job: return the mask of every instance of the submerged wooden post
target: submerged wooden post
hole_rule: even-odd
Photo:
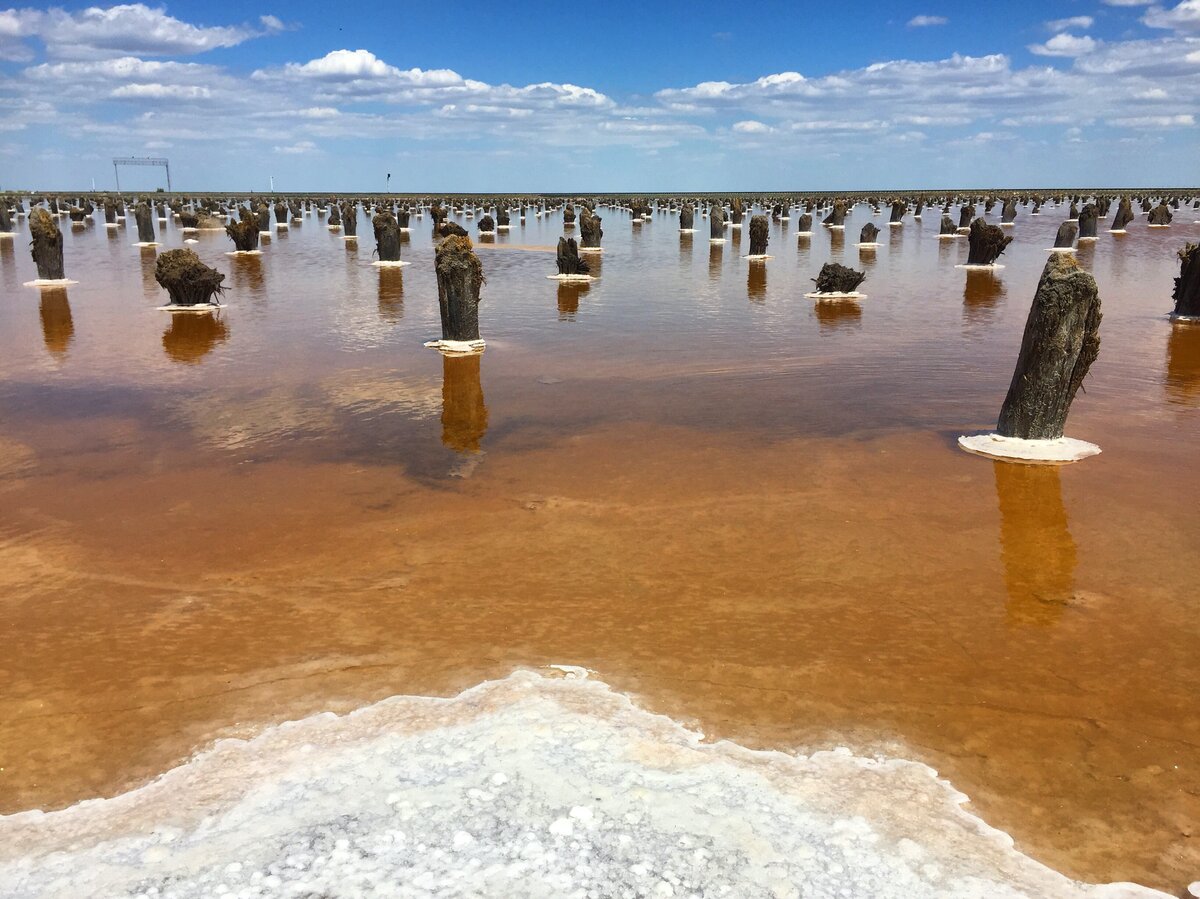
[[[769,223],[765,215],[754,215],[750,223],[750,244],[749,257],[765,256],[769,240]]]
[[[342,208],[341,214],[343,230],[343,235],[348,238],[353,238],[357,236],[357,229],[358,217],[357,202],[353,201],[347,201]]]
[[[1015,197],[1010,196],[1005,200],[1002,208],[1001,221],[1004,224],[1010,224],[1014,223],[1017,214],[1016,201]]]
[[[1075,241],[1078,229],[1075,223],[1067,221],[1060,225],[1056,235],[1054,249],[1072,248]]]
[[[193,250],[187,249],[167,250],[159,256],[155,268],[155,281],[168,292],[171,304],[177,306],[218,305],[217,297],[224,289],[222,285],[225,275],[205,265]]]
[[[249,252],[257,250],[259,245],[259,227],[256,214],[251,213],[247,216],[243,216],[239,222],[228,224],[225,229],[228,236],[233,240],[237,252]]]
[[[380,212],[372,220],[376,244],[376,252],[380,262],[400,262],[400,251],[399,228],[398,224],[390,212]]]
[[[1069,254],[1054,254],[1048,261],[1041,277],[1027,322],[1015,371],[998,419],[997,432],[1001,436],[1029,440],[1055,440],[1062,437],[1070,406],[1091,365],[1098,356],[1100,341],[1098,330],[1102,316],[1096,280]]]
[[[63,236],[49,212],[39,207],[34,209],[29,215],[29,224],[31,236],[31,253],[37,269],[39,280],[65,280],[63,256]]]
[[[564,209],[563,218],[564,226],[569,225],[574,225],[576,220],[576,212],[572,204],[568,203]]]
[[[560,237],[558,241],[556,261],[559,275],[588,275],[590,269],[586,261],[579,257],[577,244],[574,238]]]
[[[8,200],[0,196],[0,234],[12,234],[12,220],[8,205]]]
[[[730,222],[732,227],[736,227],[742,224],[744,216],[744,207],[741,198],[735,196],[730,203]]]
[[[964,203],[960,210],[959,224],[958,225],[959,229],[965,230],[970,229],[975,212],[975,207],[973,203]]]
[[[869,221],[863,227],[860,233],[860,243],[866,244],[870,244],[874,243],[879,232],[879,228]]]
[[[155,243],[155,234],[153,224],[153,214],[148,204],[142,200],[135,209],[135,220],[138,233],[138,242],[146,244]]]
[[[477,227],[481,235],[494,233],[496,229],[495,219],[489,214],[485,214],[477,221]]]
[[[1149,213],[1147,223],[1151,226],[1165,227],[1171,223],[1173,216],[1169,208],[1165,202],[1160,202],[1158,206],[1154,207]]]
[[[1178,253],[1181,265],[1180,275],[1176,278],[1173,296],[1175,302],[1174,317],[1200,318],[1200,244],[1188,243]]]
[[[1078,218],[1079,234],[1079,239],[1094,239],[1097,235],[1097,229],[1098,215],[1096,207],[1090,203],[1085,205],[1079,214]]]
[[[901,224],[904,216],[907,211],[907,202],[900,200],[895,200],[891,205],[891,210],[889,224]]]
[[[289,224],[289,211],[287,206],[281,202],[277,202],[274,207],[274,211],[277,227],[287,228]]]
[[[469,237],[455,235],[448,237],[438,245],[435,256],[435,269],[437,280],[443,340],[461,342],[479,341],[478,307],[480,302],[480,289],[484,282],[482,266],[474,251]]]
[[[805,212],[798,218],[798,235],[811,234],[813,218],[811,213]]]
[[[969,236],[969,252],[967,264],[973,266],[993,265],[1008,245],[1013,240],[1012,236],[1005,235],[1000,227],[988,224],[981,218],[977,218],[971,224]]]
[[[723,207],[718,204],[714,204],[710,214],[710,239],[715,240],[724,240],[725,219]]]
[[[948,214],[942,213],[939,231],[939,236],[956,236],[958,232],[954,222]]]
[[[1127,197],[1122,197],[1119,202],[1118,209],[1111,226],[1110,230],[1116,232],[1124,232],[1128,223],[1134,220],[1130,199]]]
[[[691,204],[685,204],[680,211],[680,222],[679,227],[681,231],[690,231],[694,230],[694,210]]]
[[[830,212],[823,222],[824,225],[830,227],[843,227],[846,213],[846,203],[838,198],[834,203]]]
[[[580,247],[586,249],[600,249],[603,232],[601,225],[602,219],[589,208],[584,207],[580,218],[580,226],[581,236]]]

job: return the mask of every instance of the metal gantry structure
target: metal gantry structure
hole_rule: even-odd
[[[116,186],[118,193],[120,192],[119,175],[119,166],[160,166],[166,168],[167,188],[168,192],[172,192],[168,159],[155,157],[122,157],[120,158],[113,158],[114,172],[116,179]]]

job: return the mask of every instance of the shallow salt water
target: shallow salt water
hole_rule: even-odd
[[[859,252],[851,240],[871,214],[859,205],[842,231],[799,237],[788,223],[773,223],[767,262],[744,261],[741,232],[710,246],[704,218],[689,237],[666,212],[632,225],[627,212],[603,208],[604,246],[590,284],[549,282],[562,215],[532,216],[477,248],[487,276],[481,311],[483,355],[448,359],[421,344],[440,335],[428,218],[414,219],[401,270],[372,267],[370,224],[350,243],[312,214],[264,242],[262,257],[233,257],[221,232],[197,232],[194,250],[227,276],[226,308],[214,314],[168,315],[153,275],[155,248],[134,249],[120,229],[64,229],[68,289],[35,291],[25,228],[0,251],[0,815],[129,794],[223,737],[250,737],[286,720],[363,708],[391,696],[451,696],[526,667],[578,664],[646,710],[747,749],[805,754],[847,745],[859,757],[923,761],[970,798],[969,811],[1012,837],[1018,851],[1080,882],[1133,881],[1176,894],[1200,872],[1200,673],[1195,585],[1200,512],[1189,478],[1200,432],[1200,329],[1167,322],[1178,246],[1200,237],[1200,224],[1106,235],[1077,254],[1097,278],[1103,302],[1102,349],[1066,430],[1104,453],[1063,469],[997,463],[959,451],[957,437],[991,430],[1010,378],[1032,293],[1065,208],[1020,213],[1001,271],[965,272],[966,240],[938,241],[935,211],[880,234],[880,247]],[[819,303],[802,297],[828,259],[868,271],[860,302]],[[514,700],[495,731],[517,731],[525,706]],[[180,246],[185,236],[170,222],[158,231],[164,247]],[[529,826],[557,822],[544,796]],[[333,839],[373,840],[370,809],[360,830]],[[983,842],[969,844],[982,870],[994,861]],[[54,837],[39,829],[29,836],[43,851]],[[882,806],[862,819],[883,828]]]
[[[27,813],[0,819],[0,890],[9,897],[135,896],[140,897],[394,896],[661,897],[838,897],[982,899],[1166,896],[1134,885],[1079,885],[1015,852],[1010,838],[961,810],[962,796],[922,764],[854,757],[848,750],[793,756],[700,742],[700,735],[638,709],[599,683],[519,672],[446,701],[397,696],[340,718],[328,714],[278,726],[249,741],[226,741],[139,791],[49,814]]]

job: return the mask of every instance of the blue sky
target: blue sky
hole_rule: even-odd
[[[979,4],[874,2],[844,3],[422,3],[379,6],[301,2],[260,6],[213,0],[203,3],[0,7],[0,187],[111,188],[113,155],[166,155],[178,190],[279,189],[345,191],[382,189],[388,172],[397,191],[829,190],[1011,185],[1190,186],[1200,182],[1200,0],[1075,0]],[[121,177],[128,187],[154,187],[159,172],[145,168]]]

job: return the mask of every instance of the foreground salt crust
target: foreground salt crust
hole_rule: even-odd
[[[800,756],[748,750],[730,743],[708,744],[670,719],[649,714],[576,669],[562,678],[521,671],[448,700],[397,696],[342,717],[326,714],[274,727],[250,741],[226,740],[141,789],[52,813],[28,812],[0,818],[0,894],[9,897],[146,896],[414,897],[783,897],[1144,899],[1166,895],[1132,885],[1079,885],[1015,851],[1010,838],[962,810],[964,797],[920,763],[858,758],[843,750]]]

